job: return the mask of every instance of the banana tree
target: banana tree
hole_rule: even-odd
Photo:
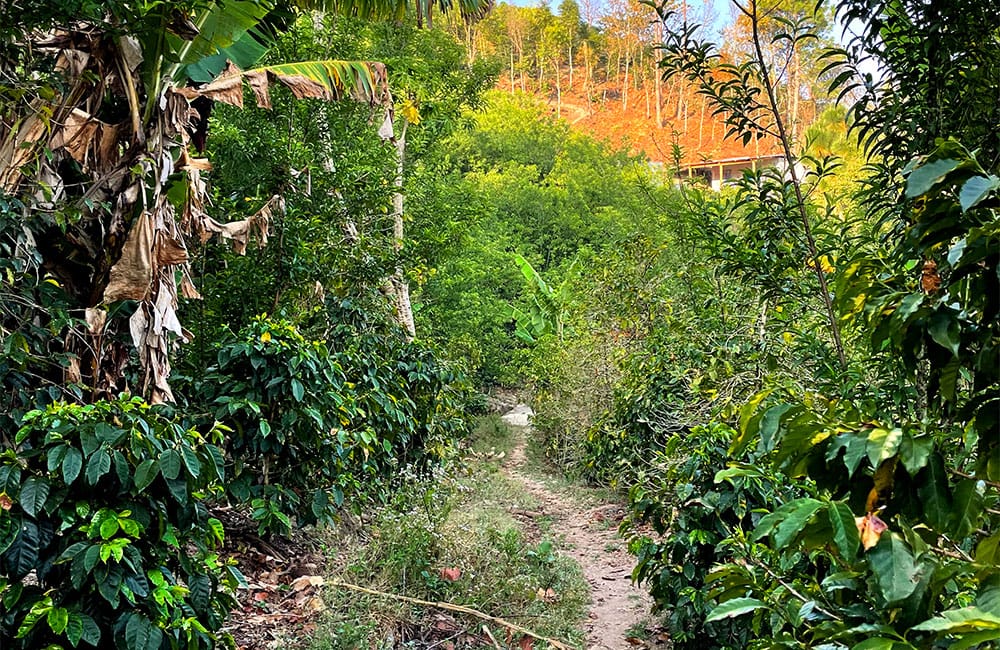
[[[516,323],[515,336],[528,343],[534,343],[544,335],[555,334],[562,342],[565,328],[565,319],[570,293],[569,279],[577,265],[576,260],[569,268],[566,279],[556,288],[551,287],[523,256],[515,255],[515,263],[528,283],[531,296],[531,304],[526,312],[513,305],[509,306],[509,313]]]
[[[212,165],[198,156],[192,142],[204,127],[204,106],[215,100],[242,106],[245,84],[261,107],[270,107],[270,90],[277,82],[298,98],[361,100],[385,112],[382,134],[391,137],[392,103],[384,65],[368,62],[318,61],[277,65],[243,70],[231,63],[209,84],[196,87],[187,83],[214,70],[219,54],[254,63],[266,47],[266,33],[290,10],[265,2],[225,0],[196,5],[144,2],[111,5],[107,14],[88,23],[66,21],[72,28],[44,31],[26,29],[20,34],[25,74],[18,80],[21,101],[4,103],[0,123],[0,194],[18,198],[26,207],[44,267],[85,314],[86,330],[66,340],[79,361],[67,367],[64,381],[85,384],[94,399],[124,390],[124,368],[130,356],[116,335],[130,337],[140,357],[143,389],[154,402],[171,401],[169,350],[190,337],[177,318],[177,297],[199,298],[188,264],[187,242],[192,238],[203,241],[217,235],[230,240],[243,253],[251,236],[265,243],[271,217],[284,203],[275,196],[253,216],[234,223],[222,223],[209,216],[205,174]],[[45,83],[33,83],[40,70],[53,70]]]

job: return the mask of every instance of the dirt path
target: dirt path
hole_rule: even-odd
[[[622,540],[616,535],[619,505],[587,503],[585,496],[572,493],[526,468],[526,436],[530,431],[531,408],[519,404],[501,418],[517,433],[517,440],[504,469],[511,478],[519,482],[543,505],[537,516],[552,516],[552,533],[564,539],[567,554],[579,563],[591,590],[591,605],[586,629],[587,635],[586,646],[587,650],[619,650],[643,644],[637,640],[627,641],[631,629],[644,622],[651,603],[645,591],[633,585],[629,579],[634,559],[627,553]]]

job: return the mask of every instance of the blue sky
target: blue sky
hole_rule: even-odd
[[[697,7],[699,11],[704,1],[711,1],[717,18],[713,27],[717,34],[731,19],[731,6],[729,0],[689,0],[689,7]],[[499,0],[499,2],[521,6],[536,6],[547,4],[551,7],[553,11],[556,11],[560,0]],[[602,7],[604,4],[604,0],[593,0],[596,7]],[[576,0],[579,4],[583,5],[582,0]]]

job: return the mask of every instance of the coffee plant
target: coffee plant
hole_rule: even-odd
[[[226,635],[220,632],[227,613],[235,606],[234,592],[243,576],[215,553],[224,539],[222,524],[210,514],[207,502],[219,494],[224,476],[224,458],[218,445],[224,432],[219,426],[204,430],[189,428],[166,407],[151,407],[136,397],[80,405],[57,402],[26,414],[12,447],[0,453],[0,570],[0,636],[4,647],[27,649],[71,646],[118,647],[133,650],[157,650],[161,648],[214,648],[225,642]]]

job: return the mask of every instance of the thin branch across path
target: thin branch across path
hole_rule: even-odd
[[[430,607],[468,615],[497,624],[510,630],[529,636],[546,643],[557,650],[572,650],[569,646],[558,641],[538,634],[524,627],[501,618],[493,616],[466,606],[441,601],[435,602],[388,592],[380,591],[354,584],[340,581],[328,583],[334,587],[338,587],[379,597],[383,597],[426,607]]]

